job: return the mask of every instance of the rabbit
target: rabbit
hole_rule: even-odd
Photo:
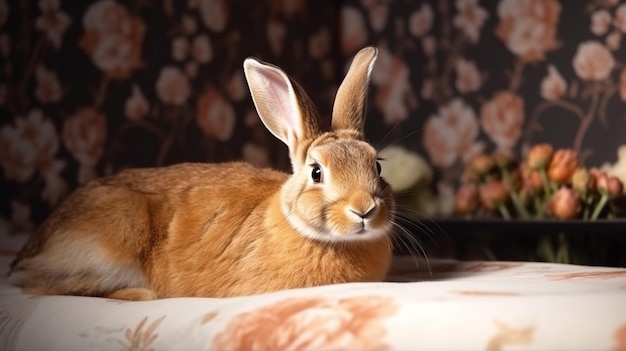
[[[383,281],[392,259],[392,229],[395,202],[390,186],[382,179],[376,149],[363,139],[368,83],[377,55],[377,48],[365,47],[355,55],[337,92],[333,107],[331,126],[323,131],[315,106],[302,88],[278,67],[254,58],[246,58],[243,63],[244,74],[259,117],[270,132],[287,145],[292,167],[292,174],[268,168],[258,168],[244,162],[206,163],[183,163],[162,167],[127,169],[113,175],[93,180],[78,188],[57,207],[27,241],[11,265],[9,281],[29,294],[90,296],[124,300],[149,300],[174,297],[229,297],[259,294],[280,290],[350,282]]]

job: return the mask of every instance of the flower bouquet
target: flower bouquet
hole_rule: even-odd
[[[545,143],[532,146],[521,162],[507,155],[498,153],[478,155],[467,163],[460,184],[455,192],[454,213],[458,216],[466,219],[465,228],[473,228],[474,232],[489,232],[487,241],[481,244],[486,257],[496,258],[495,252],[505,252],[514,259],[523,259],[565,263],[606,264],[610,260],[621,266],[626,262],[625,246],[626,222],[621,227],[612,225],[623,222],[625,217],[624,204],[625,200],[624,185],[616,166],[605,165],[601,168],[587,168],[581,165],[579,155],[571,149],[556,149]],[[480,226],[467,227],[482,220],[493,224],[489,230],[476,230]],[[626,163],[626,146],[619,153]],[[481,235],[468,240],[480,241]],[[612,233],[618,236],[601,235]]]
[[[537,144],[532,147],[525,158],[520,162],[507,155],[497,153],[493,154],[480,154],[469,161],[465,169],[463,179],[455,195],[454,213],[469,218],[490,218],[497,217],[507,220],[514,219],[552,219],[569,220],[573,219],[592,220],[615,217],[621,214],[616,205],[611,206],[611,201],[624,198],[624,183],[617,177],[600,168],[586,168],[581,165],[577,153],[569,149],[554,149],[550,144]]]

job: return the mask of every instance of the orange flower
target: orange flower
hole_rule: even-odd
[[[548,167],[547,174],[549,179],[557,183],[569,183],[573,174],[580,165],[578,156],[572,149],[559,149],[554,154]]]
[[[480,119],[483,129],[497,146],[502,150],[509,150],[516,144],[521,132],[521,128],[524,118],[524,101],[518,96],[507,91],[503,91],[495,94],[493,98],[487,102],[482,106]]]
[[[603,173],[598,175],[596,180],[597,188],[600,193],[606,194],[610,197],[616,197],[623,194],[624,186],[620,179],[615,176],[611,176],[605,173]]]
[[[527,163],[531,169],[539,170],[545,168],[549,165],[554,153],[553,147],[549,143],[535,144],[529,151],[527,158]]]
[[[606,172],[599,169],[599,168],[594,167],[588,170],[590,176],[589,183],[589,189],[592,191],[596,191],[598,190],[597,185],[600,178],[608,176]]]
[[[506,188],[502,182],[494,179],[487,180],[480,188],[479,193],[481,202],[484,208],[490,211],[494,210],[506,202],[509,198],[509,194]]]
[[[478,190],[475,184],[471,183],[465,183],[458,189],[454,201],[454,209],[455,213],[463,215],[464,214],[470,214],[474,212],[478,207],[479,203]]]
[[[230,102],[225,99],[221,93],[214,89],[210,89],[201,96],[198,101],[196,118],[199,125],[204,134],[209,137],[214,138],[220,141],[226,141],[230,139],[235,125],[235,112]]]
[[[548,209],[553,216],[560,219],[571,219],[577,217],[581,210],[581,201],[577,192],[567,187],[562,187],[553,194],[548,204]]]
[[[390,347],[382,341],[387,333],[383,323],[385,318],[395,314],[398,309],[391,298],[379,296],[364,296],[338,299],[307,297],[286,299],[239,315],[232,319],[225,329],[218,333],[213,340],[211,349],[222,350],[257,350],[261,351],[312,350],[385,350]]]
[[[482,181],[487,175],[493,171],[496,165],[495,160],[492,156],[484,153],[481,153],[471,159],[468,163],[466,167],[468,176],[470,180],[475,181]]]
[[[537,192],[542,190],[543,188],[543,183],[541,175],[539,171],[533,170],[526,179],[528,183],[532,188],[533,190]]]
[[[557,48],[557,28],[561,7],[558,0],[530,0],[526,1],[510,0],[503,0],[499,2],[497,11],[501,21],[496,29],[496,35],[503,40],[510,51],[526,62],[532,62],[544,60],[546,52]]]
[[[518,165],[517,161],[515,160],[513,156],[509,153],[498,151],[497,151],[492,154],[492,156],[498,168],[503,169],[509,169],[516,168]]]

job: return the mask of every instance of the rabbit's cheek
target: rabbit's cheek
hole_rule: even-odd
[[[388,208],[386,203],[382,202],[379,204],[377,213],[369,220],[368,226],[372,229],[385,229],[391,227],[391,216]]]

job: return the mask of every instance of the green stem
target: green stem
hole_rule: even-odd
[[[556,262],[559,263],[564,263],[566,264],[570,262],[569,255],[568,244],[567,239],[564,233],[559,233],[559,246],[556,257]]]
[[[609,197],[608,194],[603,193],[590,218],[590,220],[596,220],[608,201]]]
[[[552,187],[550,186],[550,182],[548,178],[544,167],[540,169],[540,174],[542,181],[543,186],[544,188],[544,192],[546,196],[546,199],[552,192]]]
[[[584,193],[582,194],[581,195],[581,201],[583,205],[583,214],[582,218],[585,220],[589,219],[591,203],[592,203],[591,198],[591,197],[588,193]]]
[[[511,216],[508,210],[503,203],[498,206],[498,209],[500,213],[505,220],[509,220],[511,217]]]
[[[530,217],[525,207],[522,203],[521,200],[516,192],[512,191],[511,190],[510,195],[513,203],[515,207],[516,211],[520,216],[523,219],[527,219]]]
[[[544,218],[544,209],[542,205],[541,199],[538,197],[534,197],[533,202],[535,209],[537,218],[542,219],[540,218]]]
[[[538,247],[538,251],[539,255],[544,257],[547,262],[556,262],[556,257],[554,253],[554,251],[550,242],[550,237],[546,235],[545,235],[540,238],[540,241]]]

